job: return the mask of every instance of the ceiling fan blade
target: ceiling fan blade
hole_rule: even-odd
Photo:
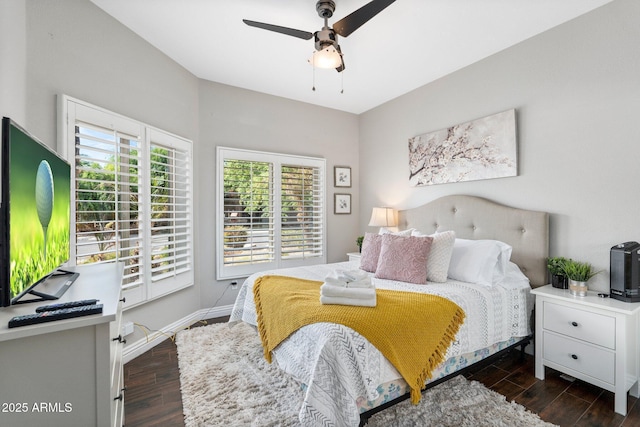
[[[346,37],[352,33],[376,15],[395,1],[396,0],[373,0],[334,24],[333,29],[336,33],[343,37]]]
[[[244,23],[250,26],[267,30],[272,31],[306,40],[309,40],[313,37],[313,33],[295,29],[280,26],[264,23],[243,19]]]

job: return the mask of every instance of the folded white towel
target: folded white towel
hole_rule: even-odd
[[[370,278],[366,272],[361,270],[351,270],[347,271],[343,270],[338,270],[327,275],[324,282],[337,286],[358,288],[373,287]]]
[[[347,298],[364,299],[375,298],[376,294],[375,288],[351,288],[332,285],[326,282],[320,287],[321,295],[325,296],[336,297],[343,297]]]
[[[353,282],[368,278],[368,274],[362,270],[337,270],[336,273],[338,279],[348,282]]]
[[[320,300],[321,304],[326,304],[349,305],[356,306],[375,307],[377,302],[375,297],[367,299],[348,298],[342,297],[333,297],[321,295]]]
[[[334,286],[341,287],[345,287],[346,289],[347,283],[348,282],[339,279],[334,275],[328,275],[325,279],[325,283],[330,284]]]
[[[359,280],[351,282],[347,282],[346,287],[349,288],[368,288],[375,289],[374,285],[369,277],[366,277],[366,278]]]

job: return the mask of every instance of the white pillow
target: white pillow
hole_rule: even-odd
[[[490,286],[494,283],[502,281],[511,255],[512,247],[506,243],[494,240],[478,240],[456,239],[454,245],[448,271],[448,277],[454,280],[462,281]]]
[[[427,262],[427,280],[433,282],[446,282],[449,267],[455,240],[455,231],[448,231],[427,235],[423,234],[416,230],[410,235],[418,237],[431,237],[433,239]]]
[[[502,281],[498,283],[500,286],[509,289],[517,289],[530,288],[530,283],[529,279],[525,276],[517,265],[510,261],[507,264],[505,275]]]
[[[382,235],[385,234],[392,234],[400,236],[411,236],[413,231],[416,229],[413,229],[413,228],[401,231],[395,232],[392,231],[387,228],[383,227],[381,227],[378,234]]]

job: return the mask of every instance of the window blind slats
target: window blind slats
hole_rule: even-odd
[[[151,250],[152,266],[150,273],[153,282],[178,274],[189,267],[191,263],[191,223],[190,219],[191,215],[190,196],[191,192],[190,171],[187,160],[189,156],[188,152],[177,147],[171,147],[152,141],[150,167],[151,175],[150,196],[151,218]]]
[[[258,263],[272,260],[275,252],[271,228],[272,207],[270,203],[270,191],[273,186],[273,168],[271,164],[266,162],[229,160],[224,162],[224,186],[225,190],[224,219],[223,227],[224,233],[224,264],[228,266]]]
[[[76,260],[77,264],[115,260],[124,262],[131,272],[124,276],[127,286],[144,283],[142,264],[144,234],[140,224],[144,214],[140,201],[143,196],[138,187],[139,174],[138,165],[142,164],[142,154],[137,147],[137,142],[132,142],[113,131],[76,126],[76,183],[77,253]],[[190,199],[188,153],[152,144],[151,152],[157,156],[150,163],[153,184],[150,189],[150,202],[152,222],[150,229],[152,244],[149,250],[153,263],[159,267],[149,269],[152,281],[158,281],[170,271],[174,274],[185,269],[190,263],[190,251],[185,251],[190,245]],[[118,221],[114,220],[114,211],[118,211]],[[155,235],[161,235],[163,239],[155,239]],[[180,255],[179,251],[183,251],[187,254]]]
[[[322,255],[322,242],[323,236],[322,221],[323,203],[322,185],[319,168],[297,166],[293,165],[283,165],[281,170],[282,182],[282,214],[281,218],[282,228],[282,243],[281,252],[283,257],[292,258],[300,258],[317,257]]]
[[[238,277],[266,268],[261,265],[267,263],[275,267],[284,266],[283,261],[308,260],[317,263],[326,259],[325,251],[324,164],[323,160],[232,149],[218,149],[221,170],[218,203],[219,232],[222,236],[219,246],[218,278]]]
[[[113,261],[122,261],[127,272],[124,283],[129,284],[140,282],[141,258],[144,254],[139,224],[142,212],[138,203],[140,196],[138,185],[138,166],[141,161],[137,138],[117,131],[77,123],[75,135],[76,230],[76,263],[80,264]]]
[[[73,178],[75,183],[74,207],[76,238],[72,247],[76,264],[121,261],[124,265],[123,288],[126,292],[127,305],[139,303],[184,287],[193,283],[192,220],[192,142],[187,140],[109,111],[63,96],[64,109],[59,116],[64,133],[66,157],[75,163]]]

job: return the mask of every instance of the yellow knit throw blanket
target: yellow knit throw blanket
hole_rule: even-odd
[[[316,322],[330,322],[344,325],[358,332],[370,342],[391,362],[411,388],[411,402],[417,404],[421,397],[421,391],[434,368],[443,361],[447,349],[454,338],[465,317],[464,311],[454,303],[442,297],[418,293],[377,289],[377,307],[369,307],[338,305],[322,305],[319,300],[321,282],[283,276],[262,276],[255,281],[253,289],[257,315],[258,328],[266,360],[271,364],[271,351],[300,327]]]

